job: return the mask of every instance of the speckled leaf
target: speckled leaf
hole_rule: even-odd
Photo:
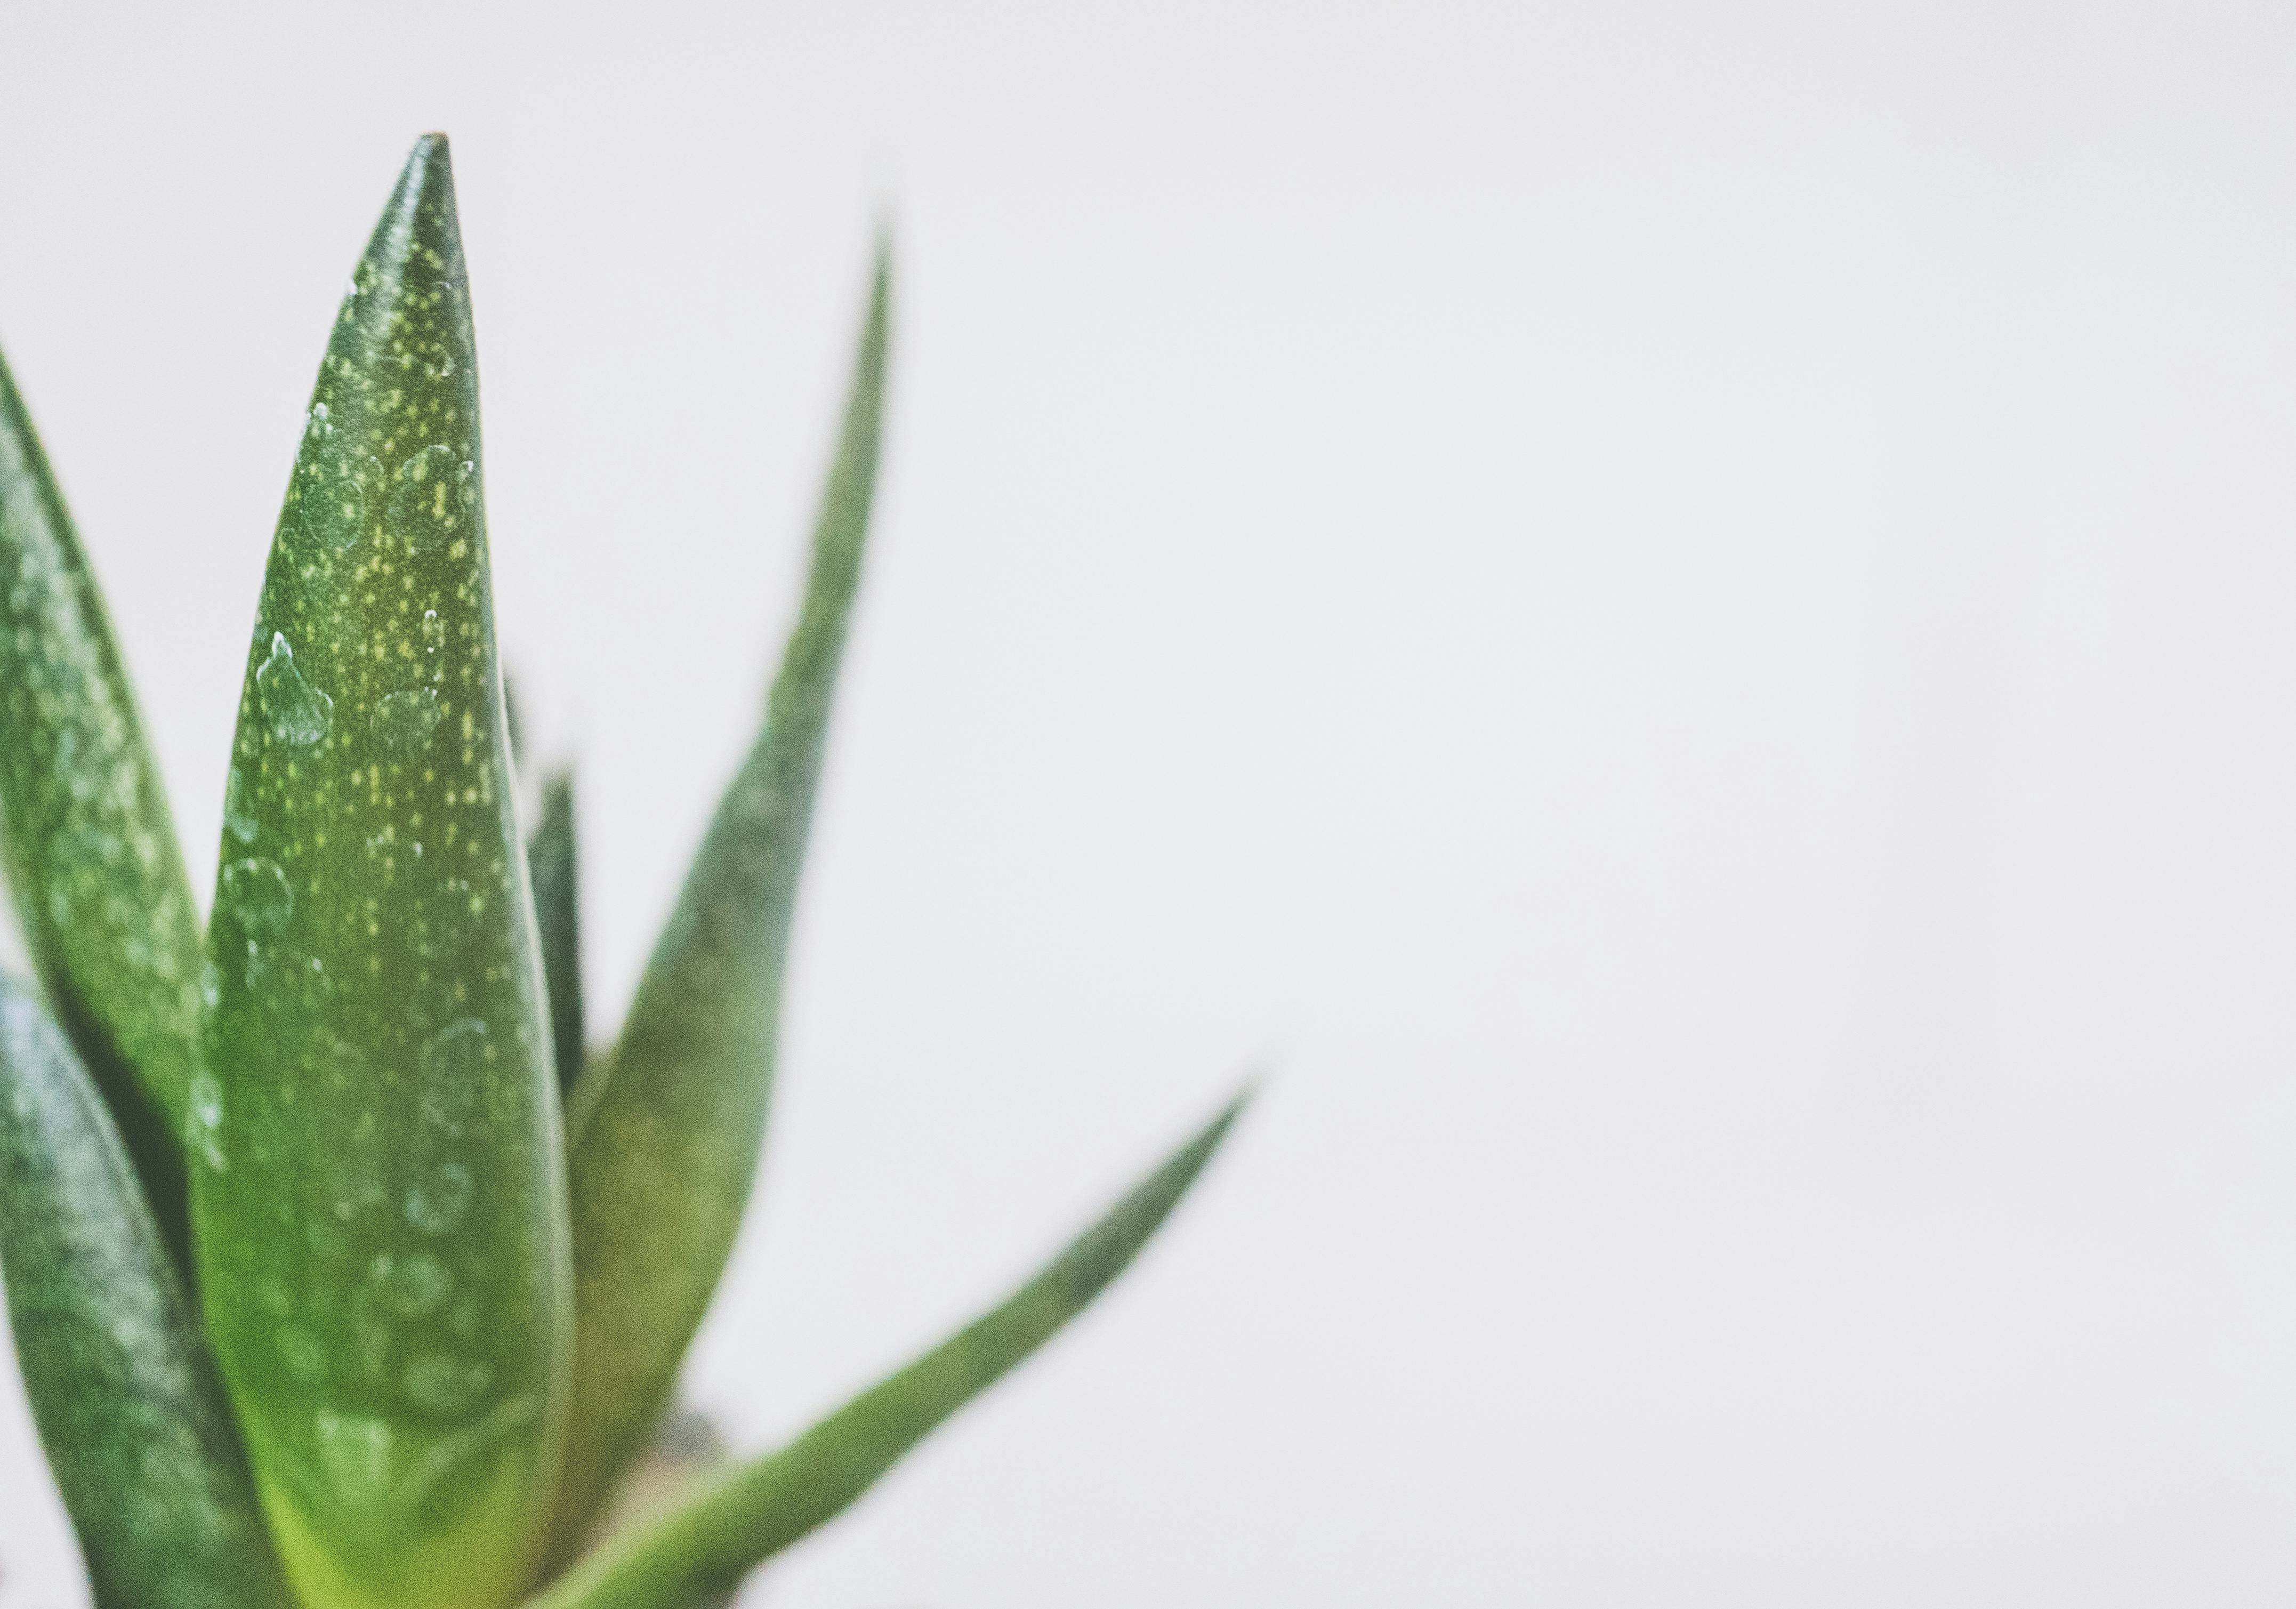
[[[178,1267],[185,1266],[186,1196],[182,1135],[199,1034],[200,933],[173,824],[96,583],[4,360],[0,360],[0,827],[8,878],[35,965],[71,1037],[109,1104]]]
[[[291,1609],[232,1424],[184,1287],[145,1205],[111,1118],[61,1030],[29,991],[0,977],[0,1261],[20,1369],[50,1466],[81,1544],[96,1609]]]
[[[847,621],[857,584],[876,466],[888,324],[889,276],[881,255],[843,427],[816,532],[806,598],[768,699],[765,728],[723,798],[638,989],[618,1047],[578,1084],[568,1114],[578,1315],[573,1430],[554,1531],[560,1557],[579,1536],[662,1410],[680,1361],[720,1277],[742,1217],[757,1163],[771,1084],[783,957]]]
[[[1005,1302],[832,1413],[778,1452],[734,1468],[667,1516],[606,1546],[533,1603],[532,1609],[688,1609],[733,1588],[750,1569],[835,1516],[924,1436],[1054,1334],[1124,1269],[1201,1171],[1244,1104],[1241,1096]]]
[[[357,269],[328,346],[266,575],[233,751],[233,790],[209,944],[218,991],[209,1038],[213,1119],[193,1130],[193,1219],[207,1318],[287,1570],[312,1609],[489,1609],[516,1594],[554,1476],[570,1322],[559,1112],[524,854],[516,833],[488,578],[472,331],[446,141],[428,135],[416,147]]]
[[[570,771],[559,771],[545,781],[539,819],[529,840],[527,851],[549,1003],[555,1064],[562,1092],[571,1088],[582,1070],[585,1048],[585,1013],[581,978],[578,867],[573,780]]]

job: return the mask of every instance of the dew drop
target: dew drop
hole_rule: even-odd
[[[193,1075],[189,1087],[189,1112],[188,1139],[193,1149],[213,1171],[225,1171],[226,1163],[220,1138],[224,1097],[220,1084],[212,1073],[203,1069]]]
[[[447,1235],[460,1225],[469,1211],[476,1185],[469,1168],[449,1161],[434,1166],[408,1191],[404,1207],[407,1222],[422,1234]]]
[[[283,634],[275,632],[269,655],[256,672],[258,697],[270,733],[278,741],[299,746],[315,743],[326,735],[332,723],[332,700],[324,693],[308,685],[295,666],[292,650]]]
[[[387,748],[402,752],[415,752],[429,743],[442,716],[436,692],[427,687],[390,693],[380,702],[373,722],[377,736]]]
[[[405,1372],[403,1384],[407,1400],[422,1411],[447,1416],[463,1416],[479,1405],[494,1380],[491,1367],[482,1360],[464,1360],[445,1353],[424,1353],[412,1359]]]
[[[219,1005],[221,995],[221,973],[212,959],[202,962],[199,985],[201,1001],[204,1007],[211,1011]]]
[[[463,1018],[450,1024],[425,1045],[422,1055],[423,1082],[420,1107],[426,1122],[448,1138],[461,1137],[479,1102],[488,1050],[486,1024],[476,1018]]]
[[[423,447],[399,465],[390,501],[390,529],[414,551],[421,552],[440,547],[474,527],[477,505],[477,480],[474,464],[442,444]]]
[[[258,834],[259,824],[254,813],[251,786],[242,771],[234,766],[228,775],[224,816],[225,827],[232,836],[242,844],[251,843]]]
[[[322,1409],[315,1416],[317,1449],[324,1475],[348,1502],[362,1506],[382,1495],[393,1470],[393,1438],[390,1425],[384,1420]]]
[[[380,462],[368,456],[339,456],[323,449],[298,470],[298,494],[292,518],[297,530],[311,544],[339,553],[352,547],[365,535],[369,525],[371,488],[380,485],[384,476]],[[307,431],[307,440],[324,441],[333,431],[324,415],[315,412]]]
[[[424,1251],[405,1255],[379,1253],[369,1270],[386,1306],[401,1319],[417,1320],[435,1310],[449,1293],[454,1282],[452,1273],[436,1258]]]
[[[315,1080],[324,1080],[338,1093],[365,1088],[373,1082],[372,1063],[364,1049],[332,1031],[322,1030],[314,1040],[308,1063],[308,1077]]]
[[[436,610],[425,610],[421,624],[421,630],[425,655],[435,659],[444,649],[447,633],[445,624]]]
[[[249,933],[256,935],[275,933],[285,926],[293,910],[293,894],[283,869],[268,859],[245,859],[227,865],[221,874],[221,902],[233,913]]]

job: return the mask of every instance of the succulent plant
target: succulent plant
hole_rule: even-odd
[[[582,1020],[572,779],[552,777],[532,836],[521,838],[512,743],[494,636],[472,327],[446,140],[419,141],[356,268],[321,364],[258,604],[231,759],[215,894],[204,931],[103,603],[12,380],[0,365],[0,825],[8,882],[40,987],[0,979],[0,1264],[25,1387],[98,1605],[106,1608],[677,1609],[722,1597],[757,1564],[840,1512],[923,1435],[1059,1330],[1126,1266],[1204,1167],[1242,1106],[1230,1104],[1015,1293],[774,1453],[694,1474],[619,1529],[607,1520],[673,1402],[677,1369],[726,1264],[752,1183],[772,1086],[783,958],[872,499],[887,347],[889,273],[882,249],[803,598],[756,741],[723,796],[618,1037],[593,1050]]]

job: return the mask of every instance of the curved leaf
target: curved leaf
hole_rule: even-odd
[[[323,364],[266,577],[234,744],[233,798],[209,942],[217,989],[207,1056],[217,1080],[193,1150],[194,1224],[207,1318],[287,1570],[312,1609],[489,1609],[519,1589],[554,1474],[570,1319],[559,1112],[525,859],[517,834],[490,598],[472,334],[447,144],[435,135],[418,143],[354,275]]]
[[[664,1408],[680,1361],[714,1291],[738,1229],[757,1164],[772,1080],[783,964],[847,621],[858,582],[878,453],[889,308],[889,269],[881,251],[842,431],[816,531],[805,602],[769,695],[765,728],[724,796],[642,980],[617,1048],[576,1087],[567,1121],[578,1313],[572,1435],[553,1531],[559,1557],[574,1545]]]
[[[586,1043],[581,970],[578,841],[572,772],[562,769],[545,780],[539,819],[528,841],[527,852],[549,1005],[555,1063],[561,1091],[570,1089],[581,1071]]]
[[[138,1189],[112,1121],[62,1032],[29,993],[0,977],[0,1263],[21,1373],[53,1472],[81,1545],[97,1609],[291,1609],[221,1391],[181,1283]]]
[[[532,1609],[687,1609],[732,1589],[750,1569],[838,1515],[925,1435],[1054,1335],[1123,1270],[1194,1181],[1236,1120],[1248,1096],[1238,1096],[1203,1129],[1004,1303],[842,1407],[775,1453],[734,1468],[668,1516],[605,1547],[533,1602]]]
[[[0,359],[0,844],[33,961],[76,1046],[106,1098],[179,1267],[187,1266],[185,1183],[181,1134],[198,1047],[201,937],[173,823],[98,587],[4,359]]]

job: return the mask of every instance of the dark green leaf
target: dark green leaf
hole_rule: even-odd
[[[1201,1172],[1242,1110],[1241,1097],[1005,1302],[832,1414],[776,1453],[735,1468],[660,1521],[611,1543],[534,1602],[530,1609],[687,1609],[732,1588],[746,1572],[836,1515],[929,1433],[1054,1335],[1123,1270]]]
[[[471,313],[445,140],[419,142],[354,276],[332,336],[266,571],[233,751],[233,800],[209,943],[219,985],[207,1063],[217,1074],[215,1121],[194,1131],[193,1216],[208,1321],[287,1570],[312,1609],[489,1609],[517,1592],[552,1486],[569,1347],[568,1272],[559,1113],[529,891],[516,826],[491,607]]]
[[[182,1135],[199,1038],[201,937],[172,820],[97,586],[5,362],[0,359],[0,841],[32,958],[61,1016],[110,1105],[178,1267],[185,1266],[186,1205]]]
[[[578,1302],[574,1425],[554,1531],[559,1556],[578,1539],[663,1408],[679,1364],[718,1280],[742,1218],[755,1170],[771,1085],[783,958],[841,649],[858,579],[877,458],[888,322],[889,275],[881,254],[841,435],[816,532],[805,602],[768,699],[766,727],[723,798],[640,985],[617,1049],[578,1084],[569,1112],[569,1155]]]
[[[582,1070],[586,1040],[581,973],[578,843],[572,773],[560,770],[544,784],[540,818],[529,841],[527,852],[548,997],[556,1067],[561,1090],[570,1090]]]
[[[28,991],[0,977],[0,1262],[20,1368],[50,1465],[81,1544],[97,1609],[291,1609],[221,1391],[182,1285],[138,1188],[112,1121],[63,1035]]]

